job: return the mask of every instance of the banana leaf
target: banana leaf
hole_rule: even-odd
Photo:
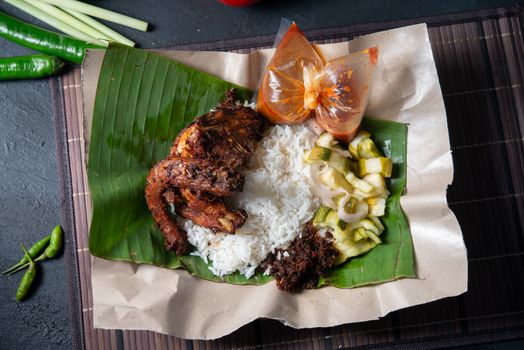
[[[259,273],[249,279],[237,273],[220,278],[212,274],[207,265],[200,257],[190,255],[180,256],[164,251],[162,234],[157,229],[147,206],[144,196],[145,181],[151,167],[168,154],[173,141],[181,130],[197,116],[207,112],[223,99],[226,89],[235,88],[239,100],[251,99],[252,91],[150,52],[118,45],[111,45],[105,54],[99,78],[94,107],[87,171],[90,191],[92,196],[93,212],[88,246],[93,255],[101,258],[147,264],[173,269],[183,268],[193,275],[212,281],[239,284],[265,284],[273,278]],[[404,277],[414,277],[413,259],[411,240],[406,220],[400,208],[398,200],[405,186],[406,150],[406,128],[403,124],[368,120],[365,127],[375,135],[377,142],[395,162],[395,177],[391,181],[392,196],[388,201],[387,214],[384,221],[387,231],[383,235],[384,243],[369,253],[332,270],[319,282],[319,286],[328,284],[346,288]]]

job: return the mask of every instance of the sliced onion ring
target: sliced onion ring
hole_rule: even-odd
[[[322,164],[312,164],[305,167],[304,170],[304,174],[308,180],[309,185],[312,192],[321,199],[323,204],[333,208],[337,206],[332,199],[340,194],[349,195],[347,191],[343,189],[332,190],[324,185],[319,176],[322,170],[321,171]]]
[[[350,197],[349,193],[348,195],[343,197],[338,206],[337,211],[338,217],[349,224],[353,224],[361,220],[368,215],[368,210],[369,210],[367,202],[361,201],[357,202],[356,209],[355,213],[347,213],[345,210],[345,206]]]

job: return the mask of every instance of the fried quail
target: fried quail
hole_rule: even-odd
[[[199,117],[179,134],[172,147],[169,156],[155,165],[151,170],[147,179],[145,194],[146,200],[153,217],[164,236],[165,250],[174,250],[179,256],[187,252],[187,235],[177,224],[170,215],[167,204],[174,205],[176,214],[190,220],[199,225],[216,231],[234,233],[245,221],[247,217],[245,211],[226,208],[223,199],[241,191],[245,180],[241,172],[253,153],[257,142],[261,139],[266,123],[265,119],[252,109],[236,104],[233,89],[226,93],[226,99],[211,112]]]

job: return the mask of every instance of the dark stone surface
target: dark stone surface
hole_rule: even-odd
[[[52,125],[49,84],[47,80],[0,82],[0,269],[3,270],[18,261],[22,257],[20,241],[29,246],[49,232],[59,221],[58,182],[56,166],[56,146],[54,132]],[[40,265],[38,283],[31,296],[24,303],[17,303],[14,297],[22,273],[7,277],[1,277],[0,286],[0,349],[69,349],[71,342],[67,315],[66,290],[64,283],[64,259],[56,259]],[[13,44],[0,41],[0,52],[2,56],[24,54],[28,51]]]
[[[116,25],[110,25],[143,47],[161,47],[177,44],[254,36],[275,33],[282,17],[297,21],[303,29],[319,28],[402,18],[408,18],[506,5],[515,2],[508,0],[466,0],[418,1],[391,0],[387,1],[342,0],[328,1],[306,0],[266,0],[255,6],[242,9],[226,7],[213,0],[185,0],[101,1],[89,1],[145,20],[153,24],[151,32],[141,33]],[[56,164],[56,151],[48,80],[0,82],[0,268],[8,267],[21,257],[20,242],[30,245],[52,229],[59,221],[60,208]],[[2,278],[0,285],[0,349],[64,349],[71,348],[63,258],[41,264],[38,286],[26,302],[16,303],[14,297],[21,274]],[[30,53],[30,51],[0,39],[0,57]],[[0,10],[40,25],[42,24],[1,1]]]
[[[0,254],[0,266],[2,270],[18,261],[21,257],[20,241],[28,246],[50,231],[59,221],[58,184],[56,165],[56,147],[52,125],[49,87],[47,79],[29,82],[0,82],[0,233],[1,237]],[[66,290],[64,283],[64,264],[62,258],[42,264],[39,270],[40,278],[32,296],[22,303],[16,303],[14,296],[22,273],[2,278],[0,285],[0,349],[18,348],[23,349],[33,348],[68,349],[71,342],[67,317]],[[3,41],[0,45],[2,54],[20,54],[24,51]]]

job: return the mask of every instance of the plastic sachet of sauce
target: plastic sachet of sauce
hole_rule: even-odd
[[[339,139],[347,142],[351,140],[357,132],[368,102],[369,90],[378,57],[378,49],[374,47],[345,56],[331,60],[325,63],[315,48],[307,39],[297,26],[293,23],[278,46],[263,75],[259,88],[257,102],[257,111],[263,114],[274,123],[283,124],[298,124],[313,116],[319,125]]]

